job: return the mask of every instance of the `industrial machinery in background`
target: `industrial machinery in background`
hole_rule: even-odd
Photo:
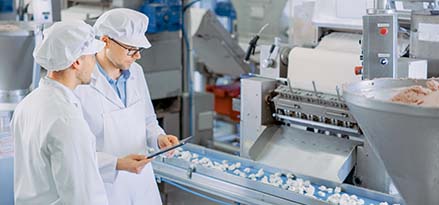
[[[138,62],[143,67],[157,115],[160,123],[167,133],[175,134],[177,136],[194,136],[193,142],[205,146],[211,146],[213,133],[213,98],[210,93],[202,92],[194,92],[190,86],[192,73],[187,63],[185,56],[190,55],[183,44],[190,36],[183,31],[183,15],[182,1],[178,0],[150,0],[144,2],[139,10],[147,15],[150,19],[147,36],[153,46],[142,54],[142,58]]]
[[[42,30],[53,21],[60,20],[59,10],[59,1],[53,0],[35,0],[32,2],[9,0],[0,0],[0,60],[2,63],[0,66],[0,174],[0,204],[13,204],[13,140],[9,131],[9,123],[16,105],[33,89],[37,87],[40,77],[40,68],[33,60],[32,53],[35,46],[42,38]]]
[[[287,41],[288,37],[287,32],[289,24],[287,17],[283,15],[283,11],[285,7],[287,1],[285,0],[270,1],[252,0],[245,1],[237,0],[232,0],[232,2],[237,14],[237,26],[238,36],[239,42],[243,44],[247,44],[253,37],[264,25],[269,24],[268,28],[260,35],[260,42],[264,44],[271,43],[275,37],[280,37],[282,41]]]
[[[145,1],[139,10],[149,17],[148,33],[156,33],[166,31],[177,31],[181,30],[182,10],[182,2],[179,0],[148,0],[150,1]]]
[[[387,198],[392,203],[402,203],[380,158],[365,138],[360,125],[352,115],[342,95],[342,83],[362,81],[362,77],[354,72],[355,68],[362,65],[361,56],[362,51],[360,41],[363,36],[362,16],[366,14],[367,5],[364,3],[362,12],[337,13],[347,1],[322,1],[315,2],[311,9],[311,13],[316,12],[309,20],[308,28],[311,34],[295,41],[293,46],[281,38],[272,38],[275,42],[260,47],[259,74],[253,74],[241,79],[240,98],[235,109],[240,112],[240,157],[230,157],[207,148],[187,147],[188,150],[205,157],[222,160],[237,161],[256,170],[260,168],[289,171],[312,179],[311,183],[329,182],[356,189],[362,189],[362,193],[373,198]],[[220,174],[193,163],[170,159],[154,162],[156,174],[161,177],[219,197],[243,203],[262,204],[266,203],[297,204],[329,204],[321,199],[315,201],[289,192],[283,195],[280,187],[266,187],[241,178],[233,178],[230,173]],[[193,43],[198,59],[205,62],[207,68],[216,69],[211,56],[220,57],[224,55],[214,53],[219,49],[212,50],[204,49],[202,45],[210,45],[205,43],[196,46],[196,41],[213,39],[217,32],[202,32],[198,30]],[[414,63],[400,69],[400,76],[426,78],[426,60],[415,60],[418,64]],[[230,66],[224,66],[221,70],[212,71],[219,73],[229,71]],[[170,174],[187,170],[188,175]],[[239,21],[240,10],[235,7]],[[238,69],[241,62],[233,67]],[[298,19],[297,23],[307,23]],[[250,70],[249,65],[243,70]],[[307,1],[304,6],[310,6]],[[241,193],[238,198],[235,193]],[[259,27],[253,34],[258,33]],[[301,42],[303,47],[296,43]],[[229,41],[225,40],[222,45]]]
[[[333,181],[342,181],[382,192],[400,194],[407,204],[436,204],[435,187],[435,175],[427,174],[434,170],[435,160],[421,166],[417,172],[413,172],[413,167],[404,162],[407,146],[413,144],[414,131],[401,135],[394,123],[402,112],[413,112],[398,110],[396,105],[386,104],[386,110],[397,110],[395,115],[389,113],[376,104],[372,98],[365,100],[365,96],[383,96],[373,92],[388,92],[390,87],[410,86],[413,82],[397,82],[382,80],[360,83],[362,79],[386,78],[411,78],[422,79],[435,76],[437,55],[432,55],[430,50],[437,42],[438,27],[436,5],[431,1],[402,1],[400,5],[410,6],[411,10],[400,12],[396,7],[395,2],[379,1],[374,2],[374,9],[368,9],[367,2],[355,3],[359,7],[364,6],[364,12],[343,13],[339,6],[350,3],[345,1],[316,1],[311,8],[308,1],[300,8],[310,8],[314,14],[311,18],[305,15],[298,22],[298,27],[308,24],[309,35],[305,35],[305,39],[295,39],[295,44],[288,56],[288,74],[275,65],[281,65],[282,58],[272,59],[275,46],[265,46],[261,52],[261,76],[241,80],[241,156],[278,167],[288,168],[309,175]],[[344,101],[341,88],[343,83],[352,83],[356,86],[347,87],[349,102]],[[375,121],[372,112],[376,114],[376,118],[392,124],[390,130]],[[433,140],[433,134],[415,129],[427,140]],[[416,151],[426,156],[437,152],[434,147],[428,150]],[[393,142],[400,141],[401,148],[395,146]],[[298,28],[299,37],[305,31]],[[401,124],[409,124],[411,120],[407,119]],[[347,104],[355,109],[351,112]]]
[[[182,48],[182,2],[178,0],[150,0],[144,1],[138,10],[149,17],[149,23],[146,36],[150,41],[153,46],[142,53],[142,57],[138,62],[143,68],[150,92],[160,125],[164,128],[167,133],[173,134],[179,137],[182,136],[182,128],[183,116],[182,112],[183,100],[183,66],[182,57],[183,53]],[[194,135],[197,139],[199,136]]]
[[[424,184],[437,185],[433,170],[437,164],[431,155],[436,153],[432,123],[426,121],[427,111],[420,109],[417,118],[407,118],[402,115],[386,112],[405,113],[413,111],[399,110],[391,105],[378,104],[361,99],[357,94],[385,86],[395,87],[396,82],[383,80],[361,81],[381,77],[398,77],[423,78],[436,75],[438,58],[433,49],[438,43],[439,23],[433,1],[376,1],[328,0],[305,1],[294,8],[293,38],[290,42],[284,27],[279,23],[286,1],[234,0],[212,10],[231,21],[223,21],[210,10],[185,7],[191,2],[174,0],[67,0],[63,3],[69,7],[61,11],[62,18],[82,18],[91,22],[103,12],[114,7],[125,7],[137,9],[150,17],[150,24],[146,35],[153,46],[142,53],[142,59],[138,61],[143,67],[159,122],[166,132],[181,137],[193,135],[195,144],[185,145],[184,153],[172,158],[159,158],[152,162],[157,180],[189,190],[209,194],[217,199],[248,204],[329,204],[329,192],[305,196],[303,191],[292,190],[287,186],[272,185],[271,177],[276,175],[300,182],[308,181],[314,188],[339,187],[340,194],[361,196],[367,204],[385,201],[392,204],[436,204],[435,185],[424,191]],[[224,120],[225,115],[231,123],[239,124],[239,149],[232,155],[214,150],[233,150],[223,144],[215,142],[213,128],[214,120]],[[420,128],[402,132],[374,127],[375,118],[384,119],[390,116],[392,121],[381,124],[408,123],[412,120],[426,122]],[[421,134],[427,138],[425,150],[417,146],[412,157],[406,156],[412,154],[408,145],[417,145],[412,135],[423,130],[430,130]],[[248,59],[252,64],[245,64],[247,43],[258,33],[259,44],[250,50],[257,55]],[[242,174],[244,167],[251,171],[266,170],[256,180]],[[32,76],[26,75],[26,80],[13,82],[23,84],[7,89],[18,90],[29,89],[26,85],[32,81]],[[194,73],[201,73],[201,89],[194,91]],[[9,4],[0,4],[0,11],[10,11]],[[418,166],[412,166],[399,156],[410,158]],[[29,49],[19,50],[30,56],[33,47],[27,44]],[[10,200],[11,193],[4,192],[2,180],[1,192]],[[215,83],[219,79],[232,79],[225,84]],[[219,166],[231,162],[235,169]],[[10,156],[7,162],[7,167],[13,167]],[[160,190],[166,194],[168,190],[164,184]],[[343,83],[354,83],[343,90]],[[423,156],[428,156],[424,163],[418,162]],[[21,41],[29,38],[20,34]],[[0,132],[0,143],[5,139]],[[405,148],[398,150],[394,144]],[[267,30],[259,32],[267,24]],[[0,29],[0,41],[4,31]],[[13,174],[10,168],[6,173]],[[207,158],[212,160],[209,166]]]
[[[233,130],[238,121],[238,113],[232,109],[232,99],[239,94],[239,83],[237,80],[243,74],[250,72],[250,67],[242,61],[245,53],[236,41],[220,22],[217,17],[212,11],[204,9],[196,9],[194,8],[189,11],[191,16],[191,33],[192,49],[198,63],[197,71],[202,74],[205,79],[203,82],[207,84],[205,90],[211,92],[215,97],[214,107],[216,112],[215,117],[216,124],[221,121],[230,124]],[[212,147],[233,153],[238,151],[237,147],[230,144],[237,140],[231,135],[226,137],[232,139],[220,139],[224,136],[214,137]],[[225,76],[230,77],[229,81],[225,83],[217,84],[219,78]]]
[[[53,20],[59,20],[59,12],[51,12],[60,5],[47,0],[35,1],[31,4],[24,5],[24,1],[19,1],[19,5],[15,5],[15,0],[2,0],[0,3],[0,19],[1,23],[0,34],[0,49],[2,61],[0,80],[0,103],[17,103],[30,91],[32,87],[35,87],[39,80],[39,73],[33,60],[32,53],[34,47],[39,39],[35,37],[40,34],[42,29],[46,24],[50,24]],[[42,39],[41,34],[38,38]]]
[[[252,72],[258,72],[257,62],[252,57],[252,63],[246,65],[242,60],[243,52],[246,48],[250,37],[259,30],[262,25],[266,24],[270,24],[265,31],[258,37],[262,43],[277,36],[283,36],[283,40],[287,39],[284,30],[283,24],[279,24],[282,20],[282,12],[284,9],[285,1],[208,1],[200,3],[202,7],[210,9],[211,13],[205,15],[201,25],[209,29],[197,30],[205,32],[200,34],[193,34],[193,46],[194,60],[196,62],[196,76],[201,76],[201,90],[206,90],[215,95],[215,109],[213,147],[226,152],[238,154],[240,141],[239,132],[240,115],[239,110],[233,108],[240,104],[232,99],[239,98],[240,92],[240,78],[247,73]],[[199,22],[199,17],[193,15],[192,22]],[[194,9],[189,12],[199,15]],[[222,51],[216,51],[219,47]],[[259,47],[258,50],[253,52],[259,53]],[[215,36],[213,32],[219,33]],[[218,42],[216,45],[212,42]]]
[[[363,53],[364,79],[373,79],[377,77],[401,77],[401,70],[404,66],[401,63],[401,59],[398,50],[402,50],[398,44],[398,31],[403,30],[409,38],[408,58],[404,61],[414,62],[418,59],[427,61],[428,67],[427,77],[435,77],[439,75],[439,56],[435,55],[433,51],[438,45],[439,18],[437,7],[434,0],[408,0],[406,1],[377,1],[377,7],[374,9],[369,9],[364,17],[364,31],[369,35],[364,35],[362,46],[363,46]],[[400,3],[400,7],[405,10],[405,6],[411,9],[411,13],[402,13],[398,12],[396,3]],[[412,71],[407,71],[403,70],[404,73]]]
[[[397,11],[397,7],[394,1],[377,1],[375,9],[368,10],[368,14],[363,17],[365,30],[363,46],[365,79],[372,80],[345,86],[346,101],[354,116],[359,122],[369,143],[374,151],[382,161],[387,171],[406,204],[439,204],[437,179],[439,175],[435,172],[437,165],[437,146],[430,146],[438,141],[434,123],[437,118],[430,113],[436,113],[438,108],[428,108],[405,106],[396,106],[384,100],[395,94],[396,90],[407,86],[418,85],[426,82],[419,80],[405,80],[375,79],[379,78],[396,78],[405,77],[398,75],[402,67],[397,62],[401,59],[394,52],[398,50],[396,30],[401,27],[409,29],[410,35],[409,59],[425,59],[428,63],[428,77],[436,77],[439,73],[438,55],[432,54],[438,45],[439,23],[439,6],[435,0],[421,0],[401,1],[419,5],[410,12],[410,18],[405,22],[399,19],[400,15]],[[406,163],[416,158],[415,165]],[[413,122],[417,122],[415,127]]]
[[[192,33],[192,45],[198,60],[203,62],[210,73],[222,73],[242,77],[239,102],[235,109],[240,112],[240,157],[229,155],[193,145],[187,146],[186,150],[197,154],[198,159],[181,157],[154,161],[155,173],[165,181],[172,181],[198,191],[210,193],[222,199],[231,200],[239,203],[258,204],[329,204],[326,198],[306,197],[297,192],[284,192],[285,188],[250,179],[242,176],[232,169],[221,172],[196,163],[200,159],[208,158],[215,159],[214,165],[226,162],[238,162],[243,166],[256,170],[261,168],[270,172],[290,172],[310,179],[312,184],[336,185],[344,187],[344,191],[354,194],[361,193],[377,201],[386,199],[389,203],[403,203],[399,196],[391,196],[391,181],[382,163],[365,140],[359,125],[350,112],[342,96],[340,81],[361,81],[361,76],[354,75],[354,67],[360,65],[361,46],[358,42],[361,38],[361,15],[357,16],[360,23],[354,32],[332,34],[325,40],[316,39],[320,49],[295,48],[280,38],[266,46],[261,47],[260,59],[259,74],[241,75],[252,70],[249,65],[242,65],[245,54],[243,48],[221,50],[229,45],[230,35],[213,28],[219,23],[212,23],[213,19],[210,11],[195,15],[196,10],[191,10],[194,14],[193,24],[199,24]],[[231,55],[233,59],[226,61],[220,57]],[[341,41],[348,45],[334,48]],[[241,59],[234,61],[234,56],[241,56]],[[236,8],[238,20],[240,10]],[[347,62],[339,63],[347,58]],[[348,37],[347,42],[342,39]]]

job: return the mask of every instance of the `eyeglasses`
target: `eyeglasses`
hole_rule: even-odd
[[[132,57],[138,53],[140,53],[145,49],[143,48],[131,48],[126,46],[115,40],[111,38],[109,38],[109,39],[117,44],[128,51],[127,54],[127,55]]]

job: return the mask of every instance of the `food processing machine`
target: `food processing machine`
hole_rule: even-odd
[[[391,1],[378,1],[380,8],[368,11],[368,15],[364,17],[364,27],[370,32],[365,39],[364,49],[365,53],[364,59],[365,79],[373,79],[368,81],[358,82],[344,86],[344,97],[349,108],[363,131],[366,139],[380,159],[406,204],[439,204],[439,198],[437,194],[439,185],[438,180],[439,175],[435,172],[438,165],[437,157],[438,149],[437,145],[438,139],[436,121],[438,109],[433,107],[420,107],[398,104],[389,102],[390,98],[403,88],[416,85],[425,85],[426,80],[390,79],[388,78],[402,78],[394,73],[401,68],[394,62],[399,58],[394,55],[397,46],[391,41],[397,38],[387,39],[387,31],[395,31],[391,27],[398,28],[397,15]],[[437,45],[438,40],[435,36],[439,33],[439,22],[437,6],[434,1],[410,1],[427,3],[427,8],[412,11],[410,21],[410,58],[420,58],[428,60],[428,77],[435,77],[438,73],[437,55],[431,56],[431,46]]]
[[[394,88],[426,83],[422,80],[400,80],[382,79],[367,81],[360,80],[384,77],[397,78],[403,77],[426,78],[428,61],[428,77],[434,73],[434,57],[419,58],[415,53],[435,44],[432,33],[437,32],[434,11],[424,12],[415,11],[406,16],[390,11],[393,6],[381,1],[375,1],[375,11],[364,12],[363,25],[355,26],[345,24],[343,28],[354,32],[350,34],[335,34],[322,37],[314,51],[293,48],[286,57],[279,43],[261,50],[261,74],[244,77],[241,81],[241,94],[239,106],[241,121],[241,137],[240,158],[193,145],[189,145],[173,158],[154,161],[156,174],[166,180],[173,180],[192,188],[208,192],[220,197],[247,204],[355,204],[342,199],[334,200],[334,190],[338,187],[349,194],[368,198],[358,202],[362,204],[438,204],[439,197],[435,196],[438,185],[438,176],[435,172],[437,165],[437,130],[434,125],[438,108],[418,108],[386,102],[395,92]],[[397,40],[400,18],[414,28],[421,26],[421,30],[411,29],[409,58],[403,58],[400,51],[401,45]],[[342,38],[358,42],[362,40],[361,45],[341,47]],[[298,56],[317,65],[315,70],[304,63],[297,63]],[[295,186],[305,181],[316,187],[304,186],[302,191]],[[355,32],[358,28],[363,31],[358,40]],[[264,174],[254,178],[262,167]],[[348,58],[349,64],[338,63]],[[342,88],[342,83],[353,83]],[[274,62],[263,63],[268,58]],[[327,187],[333,188],[329,193]]]
[[[372,148],[383,162],[386,169],[395,184],[396,187],[407,204],[439,204],[439,198],[437,194],[439,187],[437,168],[439,163],[438,160],[438,154],[439,150],[438,145],[438,129],[437,125],[439,109],[436,107],[418,107],[411,105],[398,104],[389,102],[390,98],[403,88],[415,85],[420,85],[425,86],[426,80],[388,79],[377,79],[375,80],[365,81],[348,85],[344,87],[344,96],[351,112],[358,121],[368,142],[372,145]]]

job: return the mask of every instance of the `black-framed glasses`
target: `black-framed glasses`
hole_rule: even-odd
[[[128,51],[127,54],[127,55],[132,57],[138,53],[140,53],[145,49],[143,48],[131,48],[126,46],[115,40],[111,38],[109,38],[109,39],[117,44]]]

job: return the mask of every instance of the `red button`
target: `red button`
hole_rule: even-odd
[[[388,34],[388,29],[386,28],[380,28],[379,33],[384,36]]]
[[[361,75],[362,73],[362,71],[363,67],[361,66],[355,66],[354,70],[354,74],[357,75]]]

